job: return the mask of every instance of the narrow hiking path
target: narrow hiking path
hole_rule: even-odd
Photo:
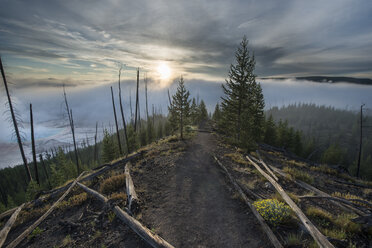
[[[213,134],[205,132],[199,132],[191,141],[187,141],[185,153],[180,157],[170,169],[166,169],[161,173],[154,171],[151,184],[147,187],[154,189],[150,204],[142,211],[142,219],[153,227],[154,231],[176,247],[272,247],[256,219],[248,207],[239,200],[225,176],[218,168],[211,156],[217,146],[217,142]]]

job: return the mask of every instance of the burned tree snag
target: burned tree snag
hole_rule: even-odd
[[[115,120],[116,130],[118,142],[118,144],[120,155],[122,155],[122,150],[121,146],[120,137],[118,125],[116,111],[115,107],[114,98],[112,86],[111,87],[112,102],[113,106],[114,118]]]
[[[98,126],[98,122],[96,122],[95,134],[94,139],[95,144],[94,145],[94,160],[96,163],[98,159],[97,158],[97,134]]]
[[[8,100],[12,121],[13,123],[16,136],[20,151],[25,168],[27,177],[29,181],[32,181],[32,178],[29,167],[28,166],[23,147],[21,137],[19,131],[18,126],[13,107],[9,91],[7,84],[5,73],[2,62],[1,57],[0,58],[0,68],[4,84]]]
[[[137,70],[137,80],[136,95],[136,102],[135,115],[135,119],[134,130],[136,133],[137,129],[137,119],[139,110],[138,109],[139,105],[138,103],[139,99],[138,98],[139,94],[138,96],[139,86],[139,67]]]
[[[67,115],[68,113],[69,122],[73,138],[74,150],[75,155],[76,163],[78,174],[80,174],[80,168],[79,164],[78,153],[77,149],[75,136],[74,125],[72,113],[72,109],[70,109],[68,104],[67,97],[65,89],[65,88],[63,85],[64,97],[66,109]]]
[[[145,85],[145,90],[146,106],[146,118],[147,122],[149,121],[149,117],[148,106],[148,102],[147,87],[147,83],[148,81],[147,76],[146,74],[144,79]]]
[[[127,150],[127,154],[131,153],[130,152],[128,138],[127,132],[127,128],[125,118],[122,102],[121,91],[121,84],[120,79],[122,67],[121,67],[119,71],[119,83],[118,81],[119,89],[119,99],[121,115],[124,129],[124,133],[125,139]]]
[[[39,175],[37,165],[36,153],[35,146],[34,129],[33,123],[33,119],[32,104],[30,104],[30,116],[31,134],[31,139],[32,149],[33,161],[35,173],[36,180],[38,184],[39,186],[40,184]]]

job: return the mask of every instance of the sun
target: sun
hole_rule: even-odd
[[[157,72],[159,73],[161,79],[167,79],[169,78],[171,74],[171,70],[170,70],[169,66],[164,63],[160,64],[157,68]]]

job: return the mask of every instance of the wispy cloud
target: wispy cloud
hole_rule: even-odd
[[[370,53],[372,49],[372,5],[370,1],[353,2],[349,1],[267,1],[263,3],[256,1],[157,1],[90,1],[89,4],[81,2],[41,1],[15,1],[6,1],[0,11],[0,52],[9,62],[13,75],[27,67],[34,68],[34,73],[48,71],[50,75],[62,80],[74,70],[74,75],[90,75],[99,74],[99,79],[115,79],[118,61],[127,65],[127,73],[123,77],[133,77],[138,66],[151,73],[160,61],[168,61],[176,75],[185,74],[190,78],[217,79],[223,80],[234,55],[235,48],[245,33],[250,40],[250,45],[257,59],[257,74],[261,76],[286,75],[307,75],[312,74],[372,76]]]

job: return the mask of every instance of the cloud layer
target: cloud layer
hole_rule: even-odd
[[[15,80],[21,76],[43,81],[33,85],[47,87],[44,79],[52,77],[61,80],[93,80],[95,84],[108,80],[114,80],[117,74],[117,61],[127,65],[125,77],[135,77],[135,67],[140,67],[155,77],[154,67],[161,61],[167,61],[176,76],[183,74],[188,78],[222,81],[226,76],[229,64],[233,62],[234,51],[243,35],[247,35],[257,60],[256,73],[260,76],[307,75],[342,75],[372,77],[372,59],[370,55],[372,51],[372,4],[369,0],[351,1],[347,0],[319,1],[221,1],[162,1],[158,0],[136,1],[84,1],[36,1],[2,0],[0,15],[0,52],[6,62],[7,69]]]

